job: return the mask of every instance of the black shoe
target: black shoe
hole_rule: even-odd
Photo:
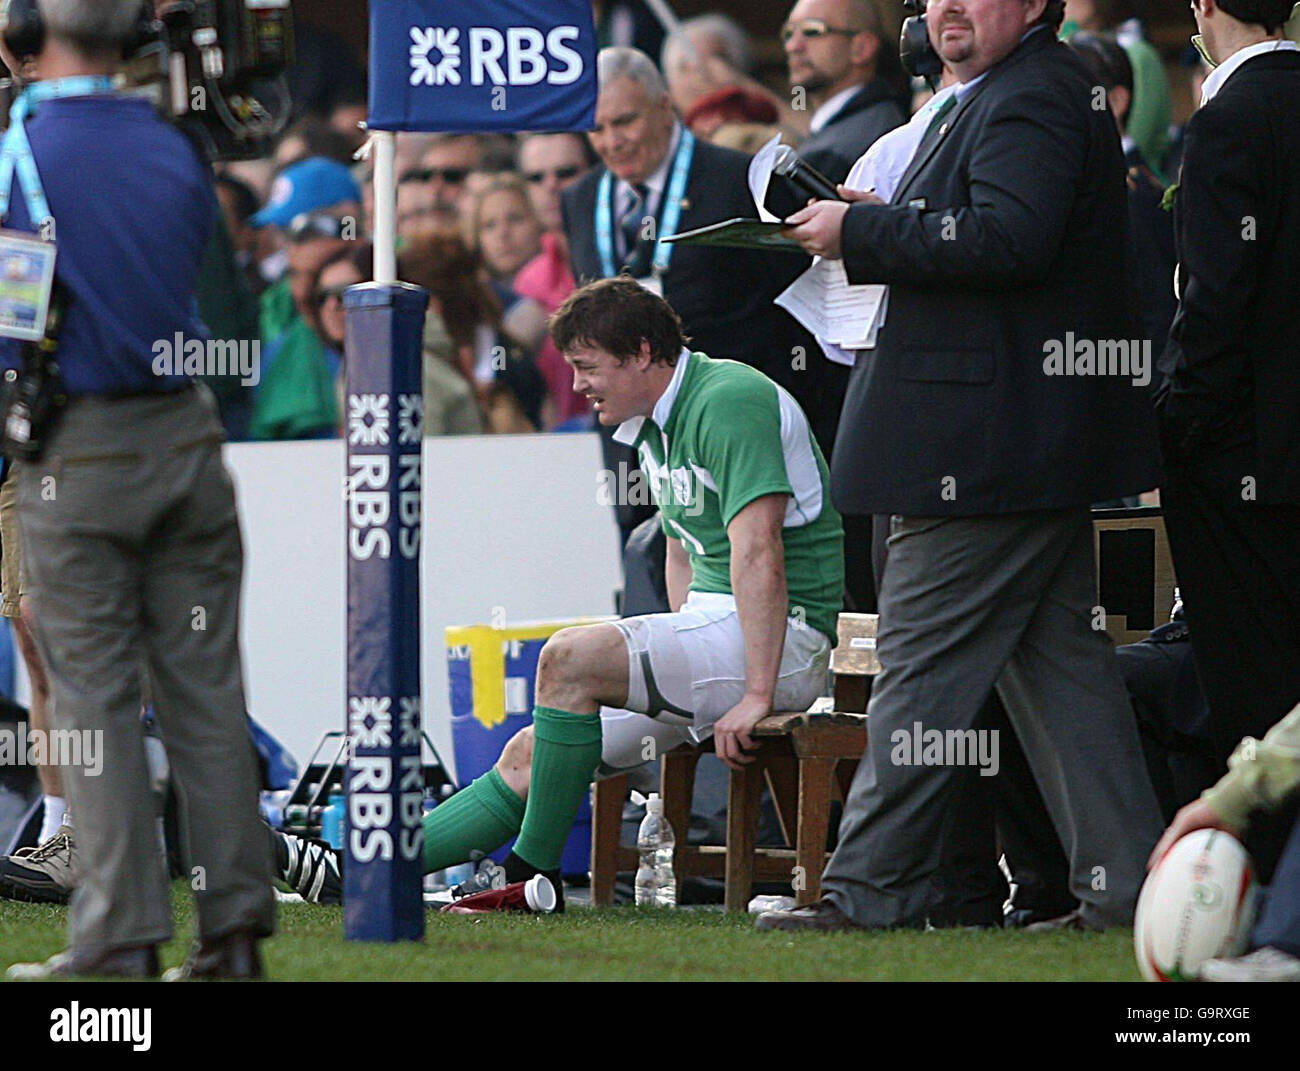
[[[293,834],[276,831],[276,858],[279,878],[310,902],[337,906],[342,903],[342,877],[341,852],[331,847],[324,841],[304,838]]]
[[[236,932],[211,941],[202,941],[191,953],[182,967],[170,969],[163,975],[163,980],[169,982],[199,980],[255,980],[264,977],[258,946],[258,938],[247,932]]]
[[[543,871],[524,860],[511,851],[504,862],[505,884],[511,884],[527,881],[537,874],[543,874],[550,882],[556,893],[556,903],[552,913],[559,914],[565,912],[565,901],[561,873],[559,869]]]

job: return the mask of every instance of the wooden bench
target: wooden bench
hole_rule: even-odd
[[[713,750],[711,741],[699,746],[684,745],[661,755],[661,792],[665,813],[678,839],[673,870],[679,883],[688,876],[724,879],[726,911],[746,911],[755,881],[791,883],[798,904],[812,903],[820,897],[820,878],[825,865],[831,803],[836,794],[844,799],[867,741],[865,707],[868,678],[879,670],[874,647],[876,615],[840,614],[839,643],[832,655],[837,710],[824,713],[792,712],[771,714],[755,727],[755,761],[739,771],[731,771],[725,847],[687,844],[696,769],[700,756]],[[628,793],[626,775],[597,782],[594,788],[591,864],[591,901],[596,907],[612,904],[616,873],[636,870],[640,858],[634,847],[621,845],[622,810]],[[770,848],[756,846],[762,784],[768,784],[788,847]]]

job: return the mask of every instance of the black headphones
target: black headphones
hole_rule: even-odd
[[[929,39],[926,12],[926,0],[903,0],[905,8],[914,13],[904,19],[901,27],[899,51],[903,68],[911,77],[924,77],[933,87],[935,78],[942,73],[943,61],[935,51]]]
[[[4,0],[3,13],[3,40],[10,53],[16,58],[22,60],[39,54],[44,47],[45,29],[36,0]]]
[[[46,31],[37,0],[3,0],[0,17],[3,21],[2,32],[3,40],[10,54],[21,61],[39,55],[44,47]],[[155,21],[153,0],[140,0],[137,22],[130,38],[123,43],[123,57],[128,57],[133,54],[148,40],[153,36],[152,29]]]

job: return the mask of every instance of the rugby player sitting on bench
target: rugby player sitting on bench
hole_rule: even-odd
[[[533,724],[510,739],[495,767],[424,817],[424,870],[433,872],[492,851],[519,835],[505,863],[506,880],[514,883],[544,872],[560,893],[559,867],[564,844],[590,781],[641,765],[658,752],[713,735],[717,755],[733,768],[753,760],[745,756],[755,724],[776,710],[805,710],[824,690],[843,589],[843,530],[830,499],[828,469],[804,415],[789,394],[751,366],[688,351],[679,318],[665,301],[626,276],[591,283],[572,294],[552,318],[551,335],[574,371],[574,390],[590,399],[602,425],[618,425],[616,438],[636,447],[668,537],[667,576],[671,611],[563,629],[548,640],[539,659]],[[339,853],[317,842],[276,832],[277,874],[311,901],[339,902]]]

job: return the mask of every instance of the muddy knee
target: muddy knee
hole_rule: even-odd
[[[526,798],[530,775],[533,745],[533,728],[529,726],[522,729],[508,741],[495,765],[500,776],[513,791],[522,798]]]

